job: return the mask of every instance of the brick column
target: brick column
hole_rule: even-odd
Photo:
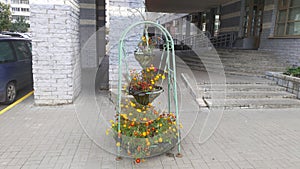
[[[30,0],[31,10],[31,17],[30,17],[32,33],[33,65],[34,88],[35,92],[34,96],[36,105],[55,105],[72,103],[79,93],[81,86],[80,50],[79,43],[79,6],[77,0],[57,0],[53,1],[45,0]]]

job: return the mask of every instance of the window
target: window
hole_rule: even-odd
[[[29,8],[21,8],[21,11],[24,12],[29,12]]]
[[[23,41],[14,41],[13,43],[16,50],[16,52],[18,60],[21,60],[28,59],[32,56],[31,55],[28,49],[28,45]]]
[[[19,4],[20,3],[19,0],[12,0],[11,3],[14,4]]]
[[[13,52],[13,51],[9,43],[10,42],[0,42],[0,63],[10,62],[15,60],[15,58]]]
[[[20,11],[20,8],[14,8],[16,7],[12,8],[12,11]]]
[[[279,0],[278,3],[278,10],[276,23],[275,34],[277,36],[291,36],[300,35],[300,1],[298,0]]]
[[[20,3],[23,4],[29,4],[29,0],[21,0]]]

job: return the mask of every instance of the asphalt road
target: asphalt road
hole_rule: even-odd
[[[21,98],[31,91],[33,90],[33,88],[31,84],[30,86],[28,86],[22,89],[17,92],[17,96],[16,100],[20,99]],[[0,110],[2,110],[9,105],[4,105],[0,103]]]

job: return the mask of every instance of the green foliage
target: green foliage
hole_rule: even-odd
[[[9,30],[9,29],[11,25],[10,15],[11,16],[10,10],[10,6],[0,2],[0,32],[3,31]]]
[[[295,67],[297,68],[289,68],[285,71],[287,72],[284,72],[284,74],[297,77],[300,77],[300,67]]]
[[[21,16],[22,17],[17,18],[16,22],[12,23],[10,30],[10,31],[15,32],[23,32],[21,33],[27,32],[29,27],[30,27],[30,24],[26,23],[25,17]]]

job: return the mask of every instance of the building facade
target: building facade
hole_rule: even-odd
[[[199,11],[185,14],[185,16],[173,20],[167,19],[169,16],[157,19],[157,21],[169,27],[175,27],[173,28],[169,28],[174,35],[179,34],[189,36],[198,33],[192,30],[189,24],[193,24],[200,30],[208,32],[211,36],[212,42],[216,41],[216,47],[223,47],[241,49],[254,49],[271,51],[283,57],[282,61],[287,63],[291,66],[296,65],[300,65],[300,52],[299,48],[300,42],[300,0],[230,0],[218,5],[208,6],[204,9]],[[218,44],[218,41],[223,41],[225,40],[231,40],[231,46],[226,43],[222,44]],[[151,5],[151,0],[147,3]],[[198,5],[194,2],[196,7]],[[189,22],[187,24],[183,22]],[[227,39],[226,37],[231,37]]]
[[[23,17],[24,17],[27,23],[30,23],[30,18],[29,20],[30,14],[30,9],[29,0],[1,0],[1,2],[5,3],[10,5],[10,8],[12,16],[12,21],[15,22],[18,18]]]
[[[173,14],[157,14],[151,15],[150,19],[162,24],[176,37],[181,40],[205,31],[210,35],[211,40],[216,40],[220,37],[227,35],[233,37],[231,45],[226,47],[242,49],[254,49],[271,51],[282,56],[280,61],[293,65],[300,65],[300,32],[299,28],[300,18],[300,0],[213,0],[209,3],[203,3],[206,1],[192,0],[187,3],[179,0],[168,0],[164,1],[148,0],[144,2],[139,0],[109,0],[109,45],[107,53],[109,54],[109,77],[110,89],[116,85],[118,65],[118,41],[124,28],[138,21],[143,21],[144,11],[157,12],[173,12]],[[30,18],[33,38],[33,65],[35,96],[36,104],[44,105],[71,104],[81,91],[81,68],[97,68],[101,58],[105,53],[105,32],[104,28],[106,18],[105,9],[108,5],[104,0],[59,0],[55,1],[43,0],[30,0],[31,14]],[[133,36],[140,37],[143,33],[137,30]],[[137,42],[133,42],[131,47],[133,52]]]

